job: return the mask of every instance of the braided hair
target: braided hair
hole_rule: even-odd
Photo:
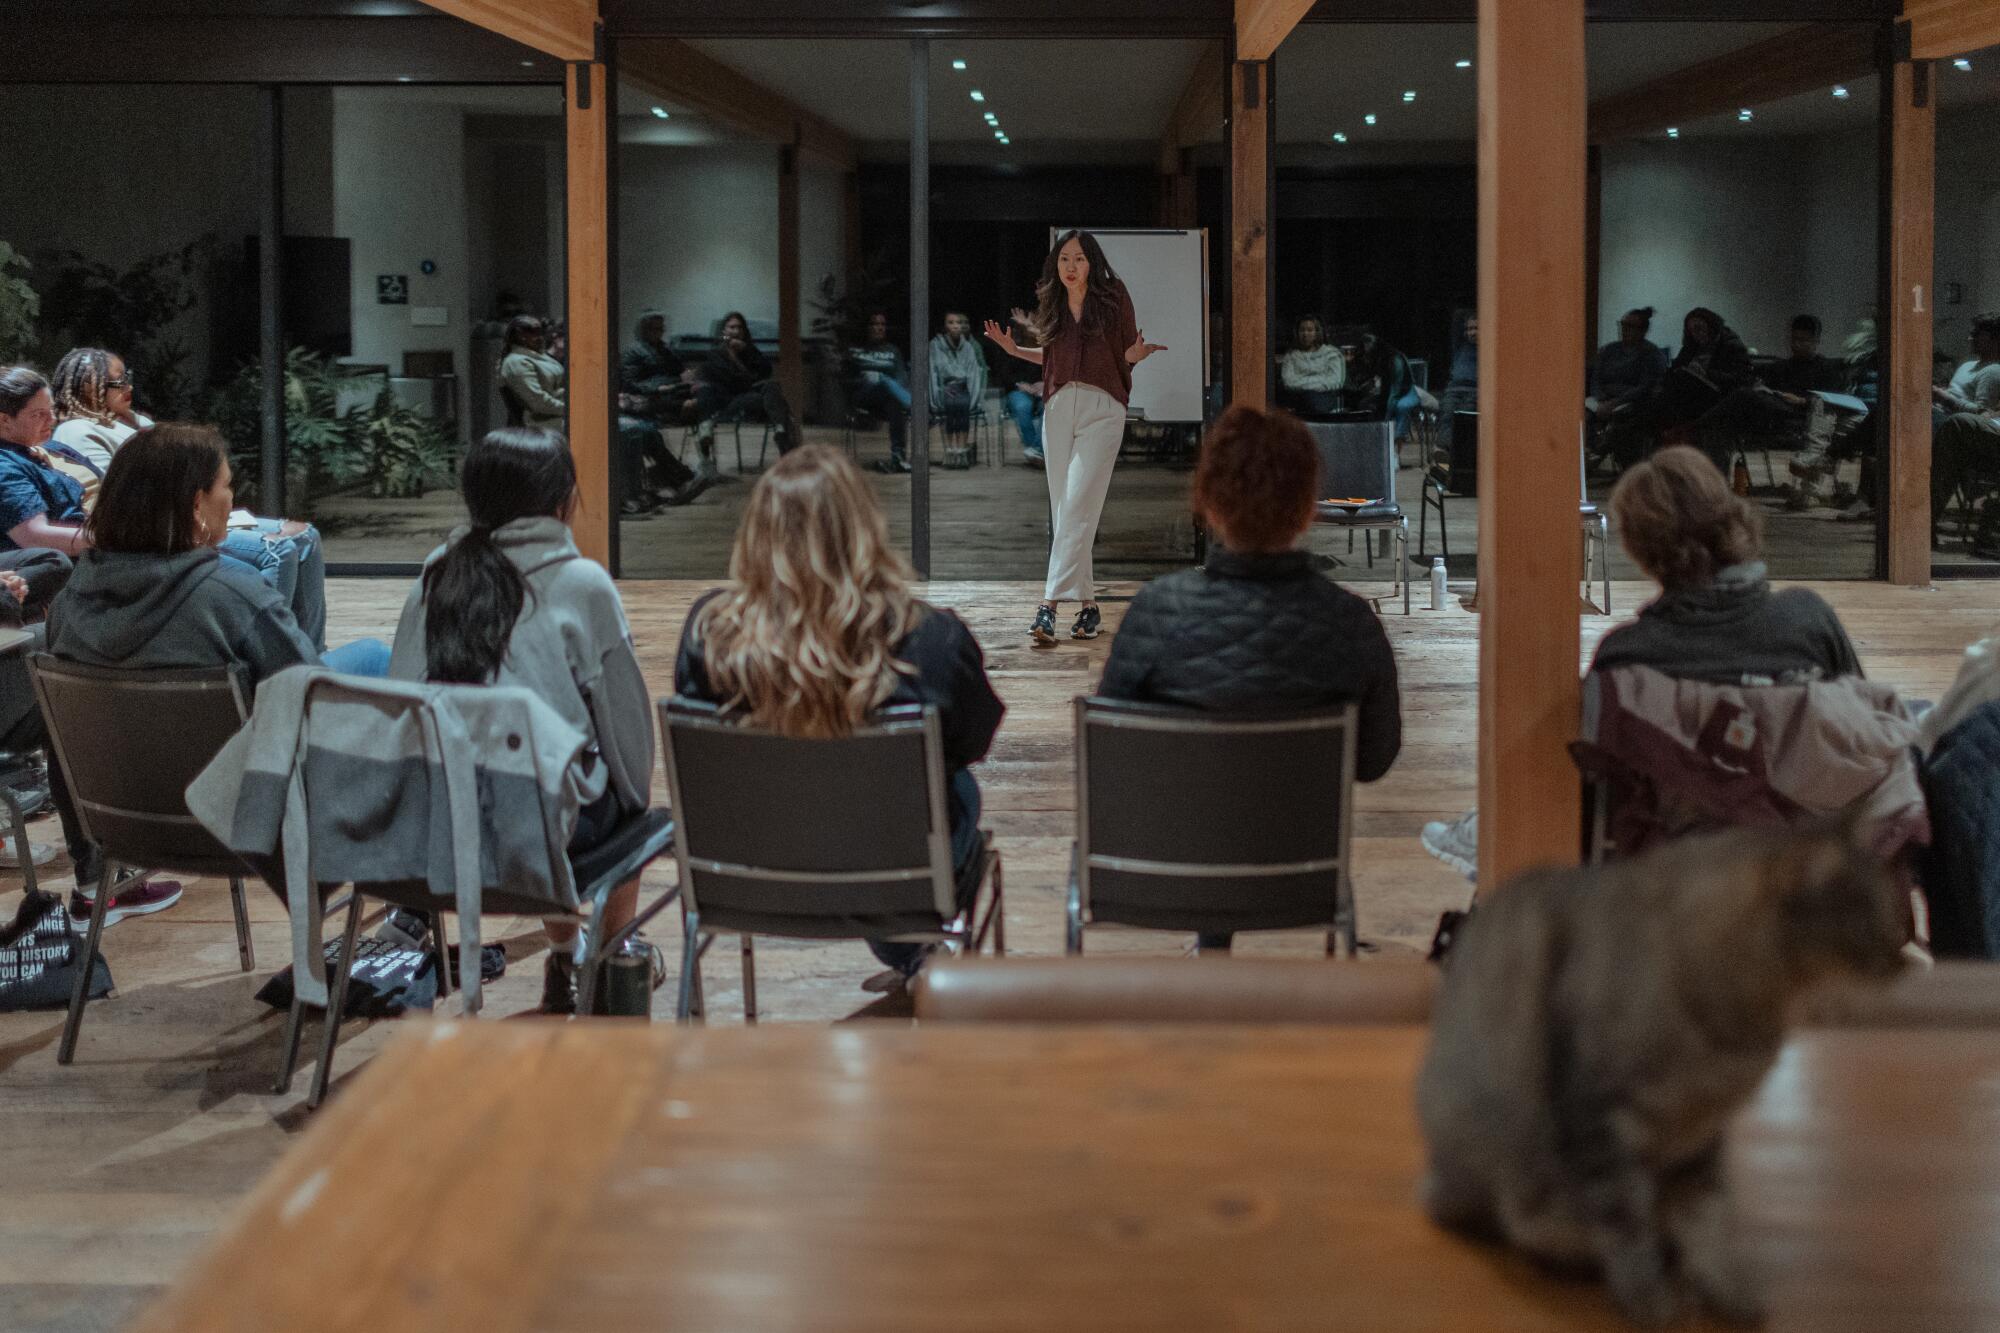
[[[111,377],[112,354],[102,349],[79,347],[67,352],[56,365],[50,383],[58,422],[79,418],[88,419],[107,426],[114,424],[114,416],[105,408],[106,386]]]

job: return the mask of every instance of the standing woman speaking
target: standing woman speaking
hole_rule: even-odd
[[[992,319],[985,322],[984,334],[1010,355],[1042,366],[1045,391],[1043,442],[1054,529],[1044,596],[1034,616],[1030,637],[1041,647],[1056,643],[1055,614],[1062,600],[1078,600],[1082,605],[1070,632],[1073,639],[1091,639],[1098,635],[1102,618],[1095,597],[1091,554],[1100,515],[1122,439],[1134,365],[1166,347],[1145,342],[1128,291],[1114,273],[1096,239],[1085,231],[1064,232],[1048,256],[1036,289],[1038,305],[1032,317],[1015,316],[1033,336],[1036,346],[1022,347]]]

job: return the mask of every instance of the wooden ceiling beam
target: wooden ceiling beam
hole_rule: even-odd
[[[1872,74],[1876,69],[1876,31],[1852,25],[1810,24],[1694,65],[1626,91],[1598,99],[1589,110],[1589,139],[1593,145],[1655,134],[1671,126],[1819,89]]]
[[[596,0],[425,0],[432,8],[527,45],[564,61],[591,61],[599,57],[599,18]]]
[[[1910,56],[1915,59],[1949,59],[2000,43],[2000,7],[1991,0],[1903,0],[1902,17],[1910,30]]]
[[[1268,60],[1274,54],[1284,39],[1313,6],[1313,0],[1235,0],[1236,56],[1238,60]]]
[[[1171,113],[1160,143],[1160,173],[1167,175],[1180,174],[1182,150],[1219,136],[1224,124],[1224,45],[1219,40],[1204,44],[1186,83]]]
[[[796,146],[806,154],[842,170],[853,170],[859,158],[852,138],[844,130],[683,41],[672,39],[630,39],[619,42],[616,65],[622,78],[653,95],[686,106],[752,138]]]

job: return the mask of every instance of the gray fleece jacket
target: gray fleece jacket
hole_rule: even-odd
[[[495,540],[526,578],[529,592],[494,684],[527,688],[590,739],[577,777],[585,805],[614,789],[624,812],[635,813],[648,808],[654,750],[652,702],[614,583],[604,568],[582,557],[566,524],[555,518],[518,519],[495,530]],[[421,579],[409,594],[397,629],[389,671],[391,679],[420,682],[426,675],[426,619]],[[460,527],[426,560],[426,567],[468,531]]]
[[[88,551],[77,558],[71,579],[51,604],[47,620],[48,651],[59,658],[93,666],[150,669],[238,666],[251,690],[266,677],[296,665],[318,665],[321,660],[279,594],[248,569],[219,558],[213,549],[203,548],[172,556]]]

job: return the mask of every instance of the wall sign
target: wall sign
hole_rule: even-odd
[[[377,279],[377,300],[379,304],[402,305],[408,302],[409,283],[407,275],[399,274],[380,274]]]

